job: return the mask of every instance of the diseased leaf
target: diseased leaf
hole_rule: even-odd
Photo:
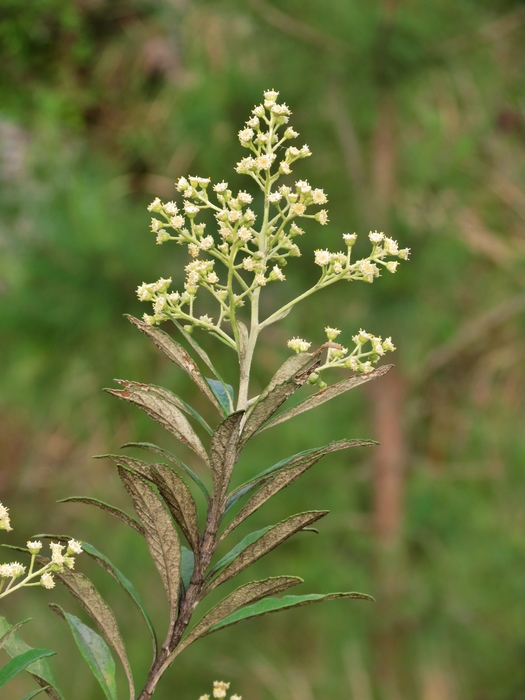
[[[0,669],[0,687],[4,686],[17,675],[27,669],[32,664],[40,659],[54,655],[56,652],[45,649],[30,649],[17,656],[13,657],[5,666]]]
[[[115,463],[119,466],[123,466],[136,472],[147,479],[151,479],[152,469],[153,465],[134,458],[129,457],[125,455],[105,454],[101,455],[97,455],[92,458],[97,459],[108,459]]]
[[[115,380],[126,388],[117,390],[111,389],[104,389],[107,393],[134,404],[140,408],[149,416],[191,449],[208,464],[208,456],[200,440],[182,411],[173,403],[169,401],[154,388],[149,385],[123,380]]]
[[[295,406],[288,410],[283,412],[260,428],[259,432],[275,426],[302,413],[318,406],[354,388],[384,375],[391,369],[393,365],[385,365],[367,374],[358,375],[352,376],[344,380],[319,391]]]
[[[234,395],[233,386],[226,384],[224,384],[220,381],[205,377],[206,380],[221,406],[224,415],[227,416],[233,411],[233,403]]]
[[[101,596],[90,580],[80,572],[74,572],[67,569],[54,574],[68,589],[71,594],[97,625],[106,642],[114,649],[124,668],[128,681],[130,693],[130,698],[134,698],[134,686],[133,679],[123,640],[113,612]],[[43,557],[38,557],[38,561],[46,564],[49,560]]]
[[[193,552],[189,549],[181,545],[181,578],[183,586],[186,592],[191,581],[193,575],[195,558]]]
[[[173,517],[181,529],[193,550],[196,550],[199,544],[200,535],[197,516],[197,509],[192,495],[186,483],[172,470],[168,466],[161,464],[157,464],[152,467],[152,475],[154,482],[157,486],[162,497],[166,503]]]
[[[207,397],[216,408],[221,412],[221,408],[215,397],[200,372],[198,367],[186,350],[166,333],[159,329],[151,326],[137,319],[132,316],[128,315],[127,319],[152,340],[157,346],[169,359],[180,367]]]
[[[137,475],[118,466],[119,475],[132,500],[135,509],[144,527],[146,540],[154,563],[161,577],[167,596],[170,612],[170,629],[174,623],[177,615],[180,571],[180,547],[178,537],[170,516],[166,511],[162,502],[149,484]]]
[[[276,373],[268,385],[251,408],[242,433],[242,446],[246,443],[259,428],[262,424],[266,422],[291,395],[307,381],[309,376],[319,364],[319,361],[315,361],[310,353],[301,353],[287,359]]]
[[[236,461],[238,452],[239,437],[244,416],[245,411],[237,411],[229,416],[220,424],[212,437],[210,451],[210,467],[212,474],[214,489],[214,496],[220,498],[224,496],[228,487],[232,471]]]
[[[177,654],[196,640],[208,634],[214,625],[243,606],[254,603],[268,596],[277,594],[304,581],[300,578],[293,576],[280,576],[245,584],[228,595],[207,613],[195,626],[177,648]]]
[[[73,503],[77,502],[95,506],[109,513],[120,520],[143,536],[144,534],[144,530],[141,524],[123,511],[104,502],[94,498],[88,497],[69,497],[56,502],[61,503]]]
[[[256,603],[243,608],[233,613],[215,624],[210,628],[209,633],[214,632],[242,621],[270,613],[314,603],[346,598],[351,599],[359,599],[373,601],[372,597],[365,594],[354,592],[346,593],[318,594],[313,594],[298,596],[291,595],[280,598],[267,598]]]
[[[6,644],[11,636],[16,633],[18,629],[19,629],[25,624],[31,620],[31,617],[25,620],[14,625],[9,627],[4,633],[0,632],[1,635],[0,640],[0,649],[2,649]],[[6,618],[1,618],[4,620]]]
[[[157,655],[157,640],[155,630],[138,592],[130,581],[124,575],[120,570],[116,568],[108,558],[87,542],[82,541],[82,545],[84,552],[96,560],[98,564],[104,568],[122,587],[132,599],[142,615],[148,627],[152,640],[154,659]]]
[[[209,493],[205,486],[198,476],[186,465],[170,452],[151,443],[145,442],[130,442],[121,446],[121,448],[132,447],[141,449],[145,449],[151,452],[161,455],[181,468],[199,487],[207,499],[209,499]]]
[[[252,543],[242,550],[234,560],[222,570],[219,574],[208,586],[209,591],[241,572],[251,564],[278,546],[296,532],[310,525],[326,515],[329,511],[310,511],[292,516],[280,523],[270,528]]]
[[[259,539],[263,535],[274,527],[270,525],[266,527],[248,534],[213,566],[209,574],[210,577],[225,568],[229,564],[236,559],[239,554],[243,551],[251,544]]]
[[[51,604],[51,609],[68,622],[75,643],[88,665],[108,700],[118,700],[116,681],[116,669],[114,660],[107,645],[101,636],[82,622],[79,618],[64,611],[60,606]]]
[[[64,697],[59,689],[50,666],[44,657],[30,665],[27,671],[46,694],[53,700],[64,700]],[[4,648],[11,658],[17,656],[31,649],[19,635],[15,632],[5,641]],[[0,616],[0,634],[4,634],[12,627],[4,617]],[[26,549],[24,554],[28,554]]]
[[[293,459],[285,466],[266,474],[258,484],[262,484],[259,489],[248,501],[221,535],[220,540],[224,539],[231,531],[252,514],[270,498],[297,479],[324,456],[328,453],[352,447],[368,446],[376,443],[368,441],[356,440],[349,441],[344,440],[332,443],[321,450],[317,450],[309,456]]]

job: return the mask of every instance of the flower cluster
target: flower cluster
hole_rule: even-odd
[[[220,699],[226,698],[230,683],[222,681],[214,681],[213,688],[213,698]],[[242,697],[236,694],[230,696],[230,700],[242,700]],[[205,694],[200,697],[199,700],[210,700],[210,694]]]
[[[67,569],[74,569],[75,561],[74,557],[83,551],[80,542],[72,539],[65,545],[55,542],[50,542],[51,556],[50,561],[39,569],[35,570],[35,561],[42,547],[42,541],[28,541],[26,546],[31,558],[29,569],[18,562],[0,564],[0,598],[5,597],[20,588],[28,586],[41,586],[47,589],[52,589],[55,585],[53,573],[61,572]],[[0,528],[8,531],[12,530],[7,515],[8,509],[0,503]],[[39,581],[32,581],[38,577]]]
[[[361,329],[358,334],[352,337],[354,347],[352,351],[336,342],[334,342],[341,332],[338,328],[326,327],[325,332],[328,340],[323,347],[327,349],[326,361],[309,376],[309,383],[318,385],[321,389],[327,386],[320,376],[324,370],[334,368],[343,368],[362,373],[369,373],[373,370],[373,366],[385,353],[394,351],[396,349],[390,337],[383,340],[380,336],[375,336]],[[297,353],[306,352],[312,344],[302,339],[295,337],[286,343],[290,349]]]

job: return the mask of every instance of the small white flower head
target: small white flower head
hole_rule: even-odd
[[[300,180],[295,183],[296,191],[305,194],[309,193],[312,189],[308,182]]]
[[[259,273],[255,275],[254,281],[257,286],[265,286],[267,282],[267,280],[263,273]]]
[[[253,200],[253,196],[248,193],[244,191],[240,191],[237,196],[238,201],[242,204],[250,204]]]
[[[398,255],[399,253],[398,242],[391,238],[385,237],[383,242],[383,246],[384,252],[388,255]]]
[[[359,272],[363,275],[363,279],[367,282],[372,283],[374,279],[379,276],[379,269],[375,263],[373,263],[366,259],[358,261],[357,266]]]
[[[272,270],[269,276],[269,279],[273,281],[274,280],[284,281],[286,279],[285,276],[279,266],[275,265]]]
[[[242,696],[240,696],[236,694],[235,694],[230,697],[230,700],[242,700]]]
[[[291,224],[290,229],[290,233],[292,236],[299,235],[303,235],[305,231],[301,228],[300,228],[295,222]]]
[[[408,248],[404,249],[401,249],[398,253],[398,257],[403,260],[408,260],[409,258],[410,253],[410,249]]]
[[[275,115],[288,117],[291,113],[290,108],[284,103],[280,104],[274,104],[270,107],[270,111]],[[289,120],[285,119],[284,124]]]
[[[355,243],[357,238],[357,234],[356,233],[350,234],[349,233],[345,233],[344,235],[343,233],[343,239],[346,244],[348,247],[352,247]]]
[[[253,116],[253,117],[246,121],[246,126],[253,129],[257,129],[259,126],[260,122],[258,117],[257,116]]]
[[[295,131],[292,127],[288,127],[285,131],[284,134],[284,138],[286,139],[290,139],[295,138],[299,136],[299,132]]]
[[[254,136],[254,132],[252,128],[248,127],[238,132],[238,137],[240,142],[242,146],[248,147],[252,141]]]
[[[190,185],[188,181],[185,177],[180,177],[177,182],[176,184],[176,188],[179,192],[183,192],[188,189]]]
[[[154,317],[145,313],[142,317],[143,320],[146,325],[153,326],[155,322],[155,321]]]
[[[372,340],[372,349],[374,353],[380,356],[384,355],[385,351],[382,344],[382,339],[379,337],[374,337]]]
[[[300,202],[296,202],[291,208],[291,212],[295,215],[300,216],[304,215],[304,214],[306,210],[306,206]]]
[[[209,315],[205,314],[206,315],[202,315],[199,317],[199,321],[204,324],[213,324],[213,320]]]
[[[191,186],[196,189],[199,185],[202,189],[206,189],[208,185],[210,182],[210,178],[205,178],[194,176],[190,176],[189,178]]]
[[[0,502],[0,530],[11,531],[12,529],[10,523],[9,512],[8,507],[3,506]]]
[[[30,554],[35,555],[39,552],[42,547],[42,542],[40,541],[27,541],[26,545],[28,550]]]
[[[187,216],[191,218],[193,218],[199,211],[199,207],[188,202],[185,202],[184,206],[184,210]]]
[[[172,277],[165,279],[166,278],[161,278],[156,282],[154,284],[154,291],[158,293],[165,293],[170,285],[172,281]]]
[[[55,582],[52,574],[48,572],[46,572],[41,576],[40,580],[40,584],[45,588],[49,590],[55,587]]]
[[[211,284],[216,284],[219,280],[219,278],[215,272],[212,272],[208,274],[206,278],[206,281]]]
[[[162,222],[155,218],[151,218],[150,228],[152,232],[157,232],[162,226]]]
[[[316,265],[322,266],[326,266],[331,262],[332,258],[332,254],[327,250],[316,249],[314,253],[314,261]]]
[[[155,284],[148,284],[144,283],[138,287],[136,291],[137,291],[137,296],[140,301],[152,301],[153,297],[155,289],[154,290]]]
[[[373,371],[373,366],[371,362],[369,361],[365,361],[367,362],[361,363],[360,368],[359,368],[362,373],[367,374]]]
[[[327,224],[329,220],[328,218],[328,214],[327,210],[322,210],[316,213],[314,218],[322,225],[326,225]]]
[[[190,243],[189,245],[188,243],[188,251],[191,257],[196,258],[198,257],[200,250],[199,246],[198,245],[194,243]]]
[[[157,197],[148,205],[147,210],[150,212],[161,213],[162,209],[162,204],[161,200]]]
[[[205,694],[205,695],[200,696],[198,700],[210,700],[210,696],[209,694]]]
[[[359,360],[355,357],[349,357],[345,362],[345,367],[354,371],[359,371],[360,365]]]
[[[248,271],[254,271],[255,266],[255,262],[253,258],[251,257],[245,257],[242,262],[243,266],[244,269]]]
[[[184,225],[185,221],[183,216],[179,214],[170,218],[170,224],[173,228],[177,229],[181,229]]]
[[[172,239],[170,235],[165,229],[161,229],[157,234],[156,239],[156,245],[160,245]]]
[[[175,202],[171,201],[165,204],[164,203],[163,209],[165,213],[169,216],[173,216],[177,214],[178,212],[178,208]]]
[[[4,579],[6,578],[10,578],[12,577],[11,570],[11,564],[5,563],[0,565],[0,578]]]
[[[390,261],[386,263],[385,262],[385,266],[388,271],[392,273],[395,273],[399,263],[398,261]]]
[[[269,154],[264,154],[256,158],[255,162],[256,166],[259,170],[269,170],[275,158],[275,153]]]
[[[227,691],[229,688],[230,684],[223,681],[214,681],[213,688],[213,698],[225,698]]]
[[[277,192],[273,192],[268,195],[268,201],[273,204],[275,204],[279,202],[282,198],[282,194],[280,192],[276,191]]]
[[[312,191],[312,199],[314,204],[318,204],[318,205],[326,203],[328,199],[326,195],[322,189],[318,188],[317,188]]]
[[[292,173],[292,168],[291,170],[290,166],[287,161],[281,161],[279,168],[280,172],[286,175]]]
[[[297,337],[293,337],[292,339],[287,342],[287,346],[292,350],[298,354],[303,352],[307,352],[311,345],[311,343]]]
[[[253,237],[252,231],[248,228],[247,228],[243,226],[238,230],[237,234],[238,238],[245,243],[250,241]]]
[[[303,158],[311,156],[311,152],[308,145],[304,144],[301,149],[300,148],[299,157]]]
[[[260,105],[255,106],[252,111],[253,114],[257,117],[261,118],[265,116],[265,111],[264,107],[261,103]]]
[[[10,564],[11,571],[10,576],[13,578],[17,578],[21,577],[24,573],[26,569],[26,567],[18,562],[14,562]]]
[[[247,208],[244,213],[243,220],[247,224],[251,225],[255,222],[256,218],[257,218],[255,213],[249,208]]]
[[[341,332],[339,329],[326,326],[325,329],[326,334],[329,341],[334,341]]]
[[[200,241],[199,246],[202,250],[207,250],[213,246],[214,242],[214,238],[210,235],[205,237]]]
[[[213,186],[213,190],[217,193],[222,193],[226,191],[228,187],[228,183],[224,181],[220,182],[222,183],[218,183]]]
[[[238,221],[242,218],[242,212],[238,210],[233,210],[228,213],[228,220],[230,223],[234,223]]]
[[[397,349],[396,348],[393,343],[391,337],[388,337],[383,341],[382,346],[384,351],[386,352],[390,351],[394,351]]]
[[[384,234],[383,232],[373,231],[375,232],[370,232],[368,237],[372,243],[372,244],[376,245],[380,243],[384,238]]]
[[[68,541],[67,550],[67,554],[71,555],[73,554],[77,555],[83,552],[82,546],[80,541],[77,541],[73,539],[72,539]]]

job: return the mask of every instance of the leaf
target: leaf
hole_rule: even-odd
[[[30,649],[17,656],[13,657],[4,667],[0,669],[0,687],[2,687],[33,663],[45,657],[53,656],[56,652],[45,649]]]
[[[242,607],[260,600],[270,595],[274,595],[303,582],[302,578],[291,576],[281,576],[245,584],[228,595],[207,613],[195,626],[177,648],[177,654],[196,640],[208,634],[213,626],[232,613]]]
[[[189,549],[181,545],[181,578],[183,586],[185,591],[187,591],[193,575],[195,558],[194,553]]]
[[[317,392],[287,411],[283,412],[260,428],[260,432],[269,428],[277,425],[304,412],[316,407],[354,388],[386,374],[394,365],[385,365],[367,374],[358,375],[352,376]]]
[[[151,443],[145,442],[129,442],[121,446],[121,448],[133,447],[147,450],[160,455],[172,462],[182,469],[199,487],[207,499],[209,499],[209,493],[205,486],[198,476],[186,465],[170,452]]]
[[[239,554],[243,551],[251,544],[259,539],[267,532],[272,529],[271,525],[248,534],[213,566],[209,574],[210,577],[224,568],[236,559]]]
[[[312,454],[293,459],[279,469],[265,474],[259,482],[260,488],[248,501],[220,537],[220,541],[226,537],[230,532],[253,513],[274,495],[293,482],[328,453],[352,447],[368,446],[376,443],[368,441],[358,440],[347,441],[344,440],[332,443],[321,450],[317,450]]]
[[[233,468],[237,459],[242,421],[245,413],[244,411],[237,411],[229,416],[219,425],[212,438],[210,449],[210,467],[212,474],[214,489],[214,497],[222,500],[227,490]]]
[[[309,376],[319,364],[319,361],[314,361],[311,353],[301,353],[287,359],[276,373],[268,385],[251,408],[242,433],[242,446],[246,443],[254,433],[258,431],[261,425],[266,422],[291,395],[307,381]]]
[[[0,649],[2,649],[6,644],[11,636],[16,633],[18,629],[19,629],[25,624],[31,620],[31,617],[25,620],[10,627],[0,638]]]
[[[107,557],[87,542],[82,541],[83,550],[90,556],[112,576],[122,587],[132,599],[142,615],[148,627],[152,639],[154,658],[157,656],[157,640],[155,630],[138,592],[130,581],[112,563]],[[145,533],[141,525],[142,531],[141,535]]]
[[[95,506],[109,513],[120,520],[139,533],[139,534],[144,535],[144,530],[141,524],[123,511],[104,502],[94,498],[88,497],[70,497],[56,501],[59,503],[73,503],[77,502]]]
[[[132,500],[135,509],[144,527],[146,540],[154,563],[161,577],[165,589],[170,610],[170,619],[169,628],[173,627],[177,614],[180,571],[180,547],[178,537],[170,516],[166,511],[162,502],[149,484],[137,475],[118,466],[119,475]]]
[[[232,562],[224,568],[214,580],[208,586],[209,591],[241,572],[251,564],[275,548],[302,528],[310,525],[326,515],[329,511],[310,511],[292,516],[280,523],[270,528],[240,552]]]
[[[113,389],[104,389],[107,393],[134,404],[143,410],[149,416],[191,449],[208,464],[208,456],[200,440],[187,419],[178,407],[169,401],[151,386],[123,380],[115,380],[126,388],[117,390]]]
[[[21,700],[30,700],[35,697],[39,694],[46,691],[49,687],[50,686],[46,686],[31,692],[30,693],[25,695]]]
[[[27,671],[41,688],[45,690],[46,694],[53,700],[65,700],[59,689],[50,666],[45,658],[44,657],[32,664]],[[15,631],[5,642],[4,647],[9,656],[14,657],[23,653],[31,649],[19,635]],[[0,633],[4,633],[9,630],[11,626],[4,617],[0,616]],[[24,553],[28,554],[27,549]]]
[[[152,340],[163,353],[167,357],[181,368],[207,397],[216,408],[221,412],[221,408],[210,388],[202,376],[197,365],[185,349],[162,330],[153,327],[127,314],[127,319]]]
[[[167,465],[157,464],[152,467],[152,478],[157,486],[162,497],[166,503],[173,517],[181,529],[193,550],[198,549],[200,538],[200,533],[198,525],[196,505],[190,490],[184,481],[173,471]]]
[[[71,594],[97,625],[106,642],[114,649],[124,668],[128,681],[130,693],[130,698],[134,698],[134,683],[123,640],[113,612],[102,598],[90,580],[84,574],[66,570],[54,574],[68,589]],[[49,560],[38,556],[38,560],[47,564]]]
[[[69,626],[76,644],[108,700],[118,700],[116,681],[116,669],[114,660],[107,645],[101,636],[87,626],[77,617],[67,613],[57,605],[51,604],[50,608],[65,620]]]
[[[102,455],[97,455],[92,458],[97,459],[108,459],[117,464],[117,466],[122,466],[137,473],[147,479],[151,479],[152,468],[155,466],[140,460],[123,455],[107,454]]]
[[[209,633],[214,632],[242,621],[270,613],[314,603],[346,598],[373,601],[372,597],[365,594],[354,592],[347,593],[313,594],[298,596],[291,595],[280,598],[267,598],[256,603],[243,608],[233,613],[215,624],[210,628]]]
[[[220,381],[205,377],[206,380],[221,406],[223,412],[226,417],[233,411],[234,391],[232,385],[224,384]]]

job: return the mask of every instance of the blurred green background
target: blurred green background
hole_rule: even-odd
[[[239,480],[292,453],[342,437],[379,439],[383,447],[332,455],[253,518],[253,530],[305,509],[330,508],[319,537],[301,534],[255,566],[252,575],[293,574],[306,578],[302,593],[360,589],[376,596],[376,604],[337,602],[261,619],[214,635],[187,650],[159,687],[157,700],[191,700],[210,690],[213,679],[232,680],[232,689],[248,700],[525,700],[525,441],[523,429],[525,377],[525,80],[525,6],[521,0],[209,0],[0,0],[0,501],[10,506],[17,543],[37,532],[63,532],[91,541],[135,581],[161,629],[166,616],[159,580],[137,535],[82,505],[54,505],[67,495],[92,495],[130,509],[111,464],[89,459],[129,440],[147,439],[173,447],[149,419],[101,392],[115,376],[162,384],[199,403],[192,388],[122,316],[147,311],[135,298],[136,285],[165,276],[180,277],[186,254],[176,246],[155,247],[146,207],[154,195],[171,200],[175,178],[191,173],[246,186],[231,168],[243,154],[235,135],[266,88],[276,88],[294,112],[291,122],[314,153],[293,174],[325,189],[329,197],[330,225],[307,227],[302,259],[287,267],[287,294],[301,291],[316,274],[310,253],[317,247],[339,250],[341,231],[358,231],[363,253],[368,230],[381,229],[412,249],[412,261],[373,285],[338,286],[314,297],[262,338],[254,378],[261,384],[287,355],[286,340],[296,334],[321,344],[325,324],[339,326],[347,338],[361,328],[395,339],[395,367],[386,377],[261,436],[240,468]],[[54,670],[68,698],[94,700],[101,697],[61,622],[46,606],[52,599],[79,615],[74,603],[58,589],[12,596],[0,611],[13,621],[33,616],[23,635],[30,645],[57,649]],[[140,683],[150,661],[147,631],[110,580],[84,560],[78,562],[116,609]],[[228,350],[209,344],[228,378],[236,376]],[[15,700],[34,687],[29,680],[10,683],[4,697]]]

